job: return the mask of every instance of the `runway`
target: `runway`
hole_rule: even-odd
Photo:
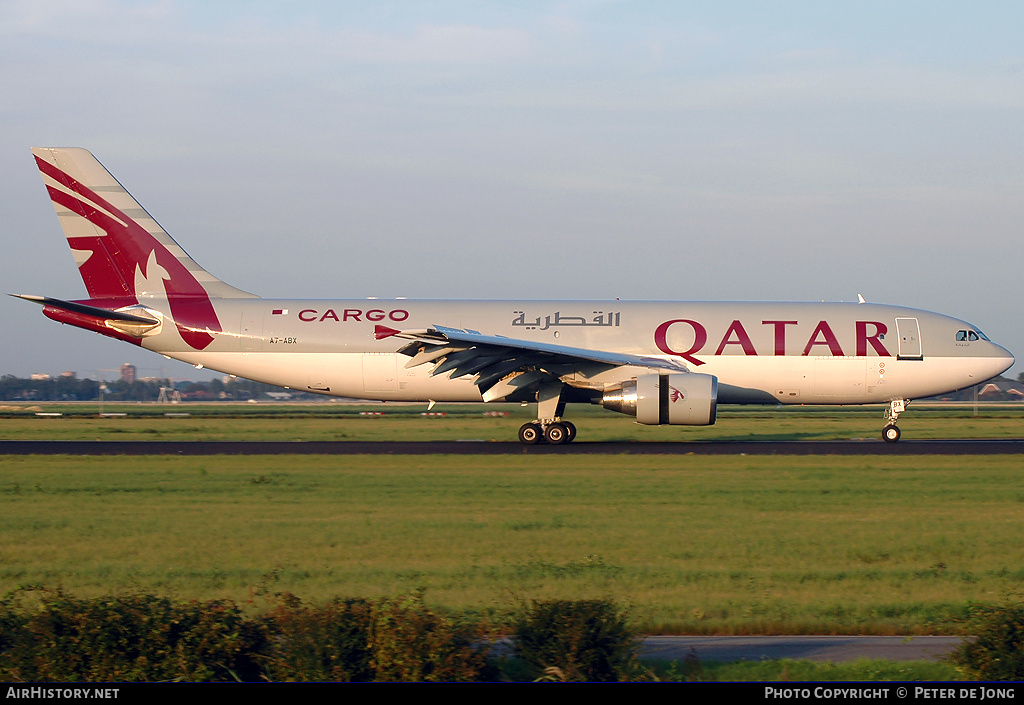
[[[897,443],[886,443],[880,440],[814,441],[714,441],[647,443],[636,442],[590,443],[582,441],[556,446],[546,445],[524,446],[517,442],[490,442],[481,440],[409,442],[309,441],[140,441],[12,440],[0,441],[0,455],[180,455],[197,456],[220,455],[442,455],[616,455],[870,455],[887,456],[910,455],[1000,455],[1024,453],[1024,438],[1007,439],[935,440],[903,440]]]
[[[825,635],[817,636],[655,636],[645,637],[641,651],[644,658],[671,660],[681,660],[694,657],[702,661],[729,662],[791,659],[839,663],[864,658],[897,661],[940,660],[949,656],[964,642],[964,637],[942,636],[864,636]]]

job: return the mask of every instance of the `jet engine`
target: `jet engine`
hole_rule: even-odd
[[[716,422],[718,383],[717,377],[705,374],[690,373],[686,374],[653,374],[643,375],[606,390],[601,401],[604,408],[636,417],[639,423],[649,425],[712,425]]]

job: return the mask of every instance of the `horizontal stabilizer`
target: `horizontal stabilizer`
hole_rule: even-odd
[[[8,294],[11,296],[54,308],[95,317],[105,320],[119,321],[147,325],[156,325],[161,322],[149,316],[112,310],[41,296],[14,294]]]

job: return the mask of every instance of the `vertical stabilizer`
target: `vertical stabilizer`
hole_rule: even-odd
[[[157,223],[89,151],[78,148],[33,148],[33,153],[91,300],[107,300],[120,306],[166,299],[175,322],[184,340],[196,349],[204,349],[212,340],[212,334],[222,330],[210,298],[256,298],[250,294],[224,283],[199,266]]]
[[[160,295],[164,292],[136,289],[137,274],[142,273],[142,280],[152,280],[155,275],[147,270],[150,258],[155,256],[155,264],[162,268],[161,277],[167,279],[167,296],[200,296],[204,293],[210,297],[231,298],[254,296],[221,281],[199,266],[158,224],[89,151],[79,148],[33,148],[32,150],[57,214],[91,298],[132,298]]]

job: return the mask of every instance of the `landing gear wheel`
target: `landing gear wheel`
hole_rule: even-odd
[[[568,434],[566,441],[568,443],[572,443],[575,439],[577,434],[577,430],[574,424],[567,421],[563,421],[562,424],[567,428]]]
[[[519,430],[519,439],[522,444],[527,445],[537,445],[544,437],[543,430],[539,423],[524,423]]]
[[[569,431],[566,425],[560,422],[556,422],[551,424],[545,429],[544,434],[545,438],[549,444],[557,445],[569,442]]]
[[[882,432],[883,438],[886,442],[895,443],[900,439],[901,433],[898,427],[892,423],[884,427]]]

